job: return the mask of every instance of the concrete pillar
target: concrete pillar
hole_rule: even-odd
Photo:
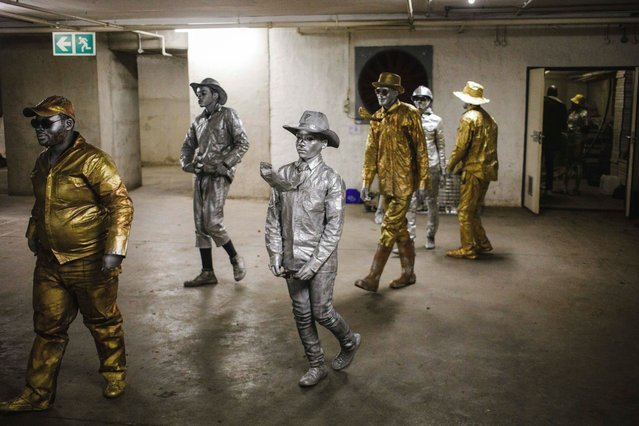
[[[157,55],[139,55],[137,59],[139,82],[138,94],[139,98],[141,157],[142,165],[157,165],[178,164],[180,150],[187,129],[190,124],[188,77],[188,63],[186,58]]]
[[[22,116],[22,109],[26,106],[34,105],[46,97],[55,94],[65,96],[73,102],[76,110],[76,129],[92,144],[104,150],[113,157],[127,186],[131,189],[141,185],[139,145],[137,86],[137,76],[134,57],[128,58],[115,55],[108,50],[105,35],[97,34],[97,55],[93,57],[53,57],[51,35],[38,35],[5,37],[0,40],[0,74],[8,167],[8,192],[12,195],[30,195],[32,191],[29,176],[36,158],[42,148],[38,145],[28,119]]]
[[[236,176],[230,190],[230,197],[268,197],[270,187],[259,177],[259,161],[270,161],[270,106],[269,79],[270,75],[268,29],[225,29],[223,30],[203,30],[189,31],[188,43],[189,82],[198,82],[207,77],[217,79],[228,95],[227,106],[236,110],[244,124],[250,144],[250,148],[239,165]],[[202,111],[190,87],[185,86],[184,90],[189,93],[191,120]],[[289,145],[294,152],[294,144]]]

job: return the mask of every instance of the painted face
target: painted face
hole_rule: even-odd
[[[426,96],[416,96],[412,99],[414,104],[422,113],[424,112],[429,108],[432,103],[432,99]]]
[[[313,158],[321,152],[323,148],[327,146],[327,141],[324,139],[319,139],[319,136],[302,130],[296,133],[296,147],[299,157],[304,160],[308,160]]]
[[[399,92],[398,90],[388,87],[379,87],[375,89],[375,93],[377,97],[379,105],[385,108],[388,108],[394,104],[398,98]]]
[[[218,92],[206,86],[199,86],[196,90],[196,97],[198,98],[198,102],[199,106],[205,108],[211,105],[215,105],[219,98]]]
[[[56,115],[51,117],[43,117],[37,116],[30,121],[35,130],[37,139],[39,144],[44,147],[49,147],[57,145],[64,141],[68,133],[68,128],[67,121],[72,119],[65,119],[66,117],[60,115]]]

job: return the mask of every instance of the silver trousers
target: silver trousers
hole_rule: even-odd
[[[218,248],[231,240],[223,224],[224,216],[224,208],[225,200],[229,190],[230,184],[227,178],[219,176],[207,175],[196,175],[194,186],[194,192],[193,203],[196,239],[196,247],[201,248],[211,248],[213,241]]]
[[[324,354],[320,342],[316,326],[316,321],[331,332],[338,340],[342,348],[348,350],[355,344],[350,327],[334,308],[332,301],[334,283],[336,276],[336,272],[323,272],[319,271],[310,280],[304,281],[292,279],[287,280],[289,295],[292,301],[293,313],[298,332],[304,348],[305,354],[311,367],[317,367],[324,364]]]

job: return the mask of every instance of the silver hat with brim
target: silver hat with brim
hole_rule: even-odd
[[[223,88],[220,85],[218,81],[212,78],[206,78],[200,83],[191,83],[190,86],[196,93],[197,88],[201,86],[205,86],[210,88],[215,91],[219,94],[219,98],[218,102],[221,106],[225,104],[227,100],[227,94]]]
[[[298,126],[294,126],[284,125],[283,128],[296,135],[298,132],[303,130],[312,134],[318,134],[327,138],[328,142],[328,146],[338,148],[340,141],[338,135],[333,131],[329,129],[329,123],[325,113],[314,111],[305,111],[300,118]]]

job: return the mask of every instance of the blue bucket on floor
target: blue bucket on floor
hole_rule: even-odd
[[[360,192],[356,189],[352,188],[348,188],[346,191],[346,203],[351,204],[358,204],[362,203]]]

